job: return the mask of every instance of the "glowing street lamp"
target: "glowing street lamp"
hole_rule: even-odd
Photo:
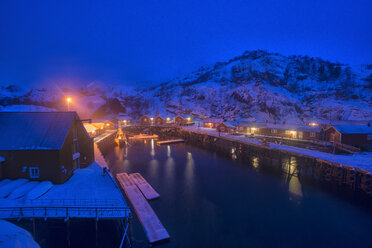
[[[71,98],[69,97],[65,100],[67,100],[68,111],[70,111],[70,106]]]

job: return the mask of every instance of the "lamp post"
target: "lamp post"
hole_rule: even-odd
[[[67,101],[68,113],[70,110],[70,106],[71,98],[69,97],[66,99]]]

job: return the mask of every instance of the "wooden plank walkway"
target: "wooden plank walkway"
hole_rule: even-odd
[[[149,200],[155,199],[161,196],[152,188],[152,187],[142,176],[140,173],[133,173],[128,176],[132,179],[132,180],[137,186],[148,201]]]
[[[135,184],[130,178],[127,173],[120,173],[116,175],[116,176],[120,184],[127,196],[132,205],[134,210],[135,210],[136,214],[142,225],[148,238],[150,243],[152,243],[170,238],[170,237],[166,230],[147,201],[144,197],[139,189]]]
[[[172,140],[159,141],[155,142],[157,143],[157,145],[169,144],[173,143],[177,143],[184,142],[184,140],[182,139],[174,139]]]

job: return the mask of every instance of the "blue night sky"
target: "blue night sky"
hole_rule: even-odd
[[[372,0],[313,0],[309,1],[293,0],[227,0],[169,1],[161,0],[131,1],[103,1],[93,0],[83,1],[69,0],[59,1],[1,0],[0,5],[0,84],[19,84],[37,86],[58,82],[83,85],[93,81],[137,85],[144,85],[146,81],[160,82],[196,69],[203,65],[226,60],[239,55],[246,50],[262,49],[287,55],[298,54],[317,56],[334,61],[355,64],[372,63]]]

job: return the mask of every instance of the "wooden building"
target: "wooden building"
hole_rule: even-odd
[[[260,130],[260,128],[266,128],[267,124],[268,123],[258,122],[242,121],[238,123],[237,132],[243,134],[258,134]]]
[[[113,130],[115,129],[115,125],[112,121],[106,120],[104,123],[104,127],[105,125],[104,129],[107,130]]]
[[[372,127],[365,125],[366,126],[357,125],[359,126],[352,125],[348,126],[333,126],[328,128],[325,132],[325,137],[326,141],[344,144],[353,146],[361,148],[371,146],[372,144]]]
[[[95,137],[99,136],[100,134],[104,133],[104,129],[99,127],[103,126],[105,125],[97,125],[96,123],[96,125],[92,123],[93,124],[88,123],[84,123],[83,125],[86,131],[89,135],[89,136],[94,138]]]
[[[218,124],[216,128],[216,131],[219,132],[231,133],[235,133],[237,129],[237,125],[235,123],[231,122],[223,122],[219,124]]]
[[[41,181],[44,180],[49,180],[56,184],[63,183],[70,178],[76,169],[86,167],[94,161],[94,152],[93,139],[90,138],[76,112],[0,112],[0,157],[5,158],[2,167],[2,178],[7,178],[11,179],[24,178]]]
[[[117,121],[120,121],[122,126],[127,126],[132,125],[133,121],[133,120],[130,116],[126,115],[120,115],[117,117]]]
[[[160,116],[156,116],[153,120],[153,125],[159,126],[164,125],[166,124],[166,120]]]
[[[221,118],[208,118],[203,120],[203,127],[206,128],[212,128],[216,129],[219,124],[223,123],[223,119]]]
[[[321,126],[317,125],[306,125],[284,124],[277,124],[257,122],[240,122],[237,128],[238,133],[255,135],[270,136],[284,138],[289,138],[303,140],[322,140],[322,136],[323,130]]]
[[[139,121],[139,124],[142,125],[151,125],[153,120],[153,118],[148,117],[150,116],[145,115],[141,117]]]
[[[191,116],[185,115],[177,115],[179,116],[175,117],[175,125],[179,126],[190,125],[193,123],[192,118]]]
[[[322,134],[322,127],[320,126],[301,125],[289,124],[272,124],[268,123],[265,127],[259,128],[259,130],[255,132],[260,135],[271,136],[285,138],[289,138],[303,140],[321,140]]]

